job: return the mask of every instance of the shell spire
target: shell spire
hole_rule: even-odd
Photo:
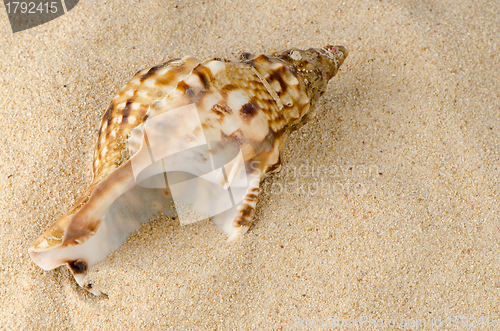
[[[336,74],[347,56],[347,50],[341,46],[327,46],[323,48],[291,49],[271,55],[243,53],[238,61],[215,59],[203,61],[187,56],[139,72],[115,96],[103,117],[95,150],[92,182],[84,194],[71,208],[37,239],[29,249],[30,256],[41,268],[48,270],[64,264],[68,265],[78,283],[95,295],[102,293],[83,280],[87,270],[121,246],[130,235],[158,213],[178,218],[182,225],[209,218],[232,240],[244,234],[251,225],[258,199],[260,182],[267,174],[280,170],[280,155],[289,133],[309,120],[314,114],[314,107],[318,99],[326,90],[328,82]]]

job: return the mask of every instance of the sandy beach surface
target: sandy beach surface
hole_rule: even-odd
[[[298,0],[252,1],[82,1],[65,15],[43,25],[13,34],[3,4],[0,4],[0,330],[254,330],[331,329],[346,330],[500,330],[500,52],[500,2],[467,0],[407,1],[302,1]],[[208,221],[182,226],[175,222],[149,222],[108,258],[92,268],[86,277],[109,297],[96,297],[78,286],[66,266],[44,272],[30,258],[27,251],[32,242],[76,201],[90,183],[93,151],[101,118],[115,92],[137,71],[179,56],[236,58],[241,52],[268,53],[293,47],[321,47],[330,44],[345,45],[350,55],[318,104],[317,117],[292,135],[283,156],[283,171],[264,181],[253,228],[240,240],[229,245],[224,234]]]

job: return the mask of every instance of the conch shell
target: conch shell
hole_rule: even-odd
[[[69,266],[78,284],[96,295],[100,293],[89,284],[84,284],[84,277],[88,269],[119,248],[133,232],[159,212],[179,218],[183,224],[209,218],[233,240],[246,232],[252,222],[259,193],[259,183],[267,174],[280,169],[280,154],[291,131],[301,126],[314,115],[314,105],[325,91],[328,82],[337,72],[347,55],[346,49],[340,45],[304,50],[292,49],[271,55],[243,53],[238,61],[213,59],[202,62],[190,56],[172,60],[152,68],[140,71],[114,97],[102,120],[93,162],[93,181],[82,197],[60,218],[36,240],[28,251],[34,262],[46,271],[64,264]]]

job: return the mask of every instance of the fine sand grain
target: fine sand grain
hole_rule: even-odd
[[[476,330],[496,330],[500,312],[500,196],[500,1],[451,0],[421,1],[406,0],[314,1],[286,0],[260,1],[82,1],[67,14],[44,25],[13,34],[2,2],[0,8],[0,330],[269,330],[305,327],[323,329],[344,323],[360,330],[390,330],[390,320],[403,330],[459,330],[477,320]],[[224,235],[210,221],[181,226],[174,221],[153,221],[131,236],[125,245],[90,270],[88,278],[109,297],[96,297],[78,287],[67,267],[44,272],[31,261],[27,251],[30,244],[74,203],[90,182],[92,156],[101,117],[115,92],[137,71],[179,56],[235,58],[240,52],[267,53],[291,47],[321,47],[330,44],[345,45],[351,54],[319,103],[317,118],[292,135],[283,157],[283,171],[264,181],[254,225],[241,241],[227,245]]]

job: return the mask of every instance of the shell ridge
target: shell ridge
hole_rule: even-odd
[[[277,94],[264,77],[256,70],[254,66],[251,66],[251,70],[255,73],[260,80],[261,82],[266,88],[268,92],[272,97],[278,106],[280,112],[285,107],[281,101],[281,100]]]

